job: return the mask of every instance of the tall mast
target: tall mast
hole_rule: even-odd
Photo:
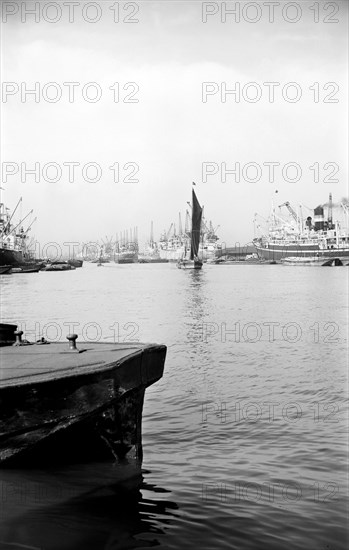
[[[20,220],[20,221],[16,226],[12,228],[9,234],[10,235],[16,230],[27,217],[33,213],[33,210],[31,210],[24,218]]]
[[[331,229],[332,229],[333,225],[333,208],[332,197],[332,193],[329,193],[329,197],[328,212],[328,228]]]
[[[300,234],[303,230],[304,224],[303,216],[302,205],[299,205],[299,228]]]
[[[30,224],[24,233],[25,236],[29,231],[32,225],[36,222],[37,218],[36,216],[33,221]]]
[[[187,234],[190,230],[190,215],[188,210],[186,210],[186,214],[185,227],[185,233]]]
[[[151,221],[151,225],[150,238],[150,243],[152,247],[154,241],[153,228],[153,221]]]
[[[14,210],[5,227],[3,231],[5,234],[5,232],[11,221],[18,207],[22,200],[22,197],[21,197],[18,202]]]

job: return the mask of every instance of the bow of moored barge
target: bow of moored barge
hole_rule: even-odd
[[[112,458],[142,458],[142,446],[141,423],[145,389],[162,377],[166,353],[166,345],[132,343],[114,344],[92,343],[79,343],[79,349],[75,349],[75,343],[70,340],[70,344],[60,343],[8,346],[1,348],[0,404],[2,413],[0,423],[0,465],[7,466],[69,463]]]

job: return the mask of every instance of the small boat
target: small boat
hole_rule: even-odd
[[[42,465],[46,467],[59,463],[68,464],[113,459],[134,459],[139,462],[142,458],[141,423],[145,389],[160,379],[163,374],[167,346],[134,342],[118,344],[83,342],[76,346],[77,334],[67,335],[68,342],[48,343],[44,338],[32,344],[22,340],[23,331],[16,331],[16,325],[1,324],[0,335],[2,341],[1,354],[0,398],[1,406],[0,429],[0,466],[28,467]]]
[[[97,263],[95,264],[99,263],[101,264],[110,263],[110,260],[107,258],[102,257],[104,258],[99,258],[92,260],[91,259],[91,263]]]
[[[41,267],[27,267],[24,266],[20,267],[13,267],[11,271],[13,273],[38,273],[41,269]]]
[[[138,263],[143,264],[154,264],[165,263],[169,263],[169,260],[162,258],[159,257],[159,258],[152,257],[140,256],[138,260]]]
[[[323,263],[322,262],[322,266],[342,266],[344,265],[342,260],[339,258],[331,258],[329,259]],[[348,265],[347,263],[346,265]]]
[[[0,266],[0,275],[3,274],[7,273],[11,273],[12,266],[10,265],[2,265],[4,266]]]
[[[284,258],[281,262],[282,264],[292,266],[343,266],[343,262],[342,259],[336,257],[332,258],[327,258],[316,256],[312,257],[290,257]]]
[[[98,260],[97,267],[99,267],[103,266],[104,263],[109,263],[109,261],[106,262],[104,261],[102,256],[100,255],[99,259]]]
[[[83,265],[83,260],[76,259],[72,258],[74,259],[69,259],[67,263],[73,267],[77,268],[81,268]]]
[[[106,263],[110,263],[110,261],[109,257],[105,256],[104,253],[104,248],[103,244],[100,248],[98,257],[91,260],[91,263],[95,263],[100,265]]]
[[[203,264],[202,260],[198,256],[201,234],[202,210],[195,193],[194,189],[192,189],[192,208],[190,248],[190,253],[185,249],[182,258],[178,260],[177,267],[180,269],[201,269]]]
[[[60,262],[56,261],[58,262],[47,263],[42,269],[42,271],[64,271],[75,270],[76,268],[68,263],[69,262]]]

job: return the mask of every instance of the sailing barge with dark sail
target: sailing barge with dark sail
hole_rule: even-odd
[[[49,466],[58,462],[73,463],[112,458],[142,459],[141,422],[145,389],[162,377],[166,353],[165,345],[134,343],[113,344],[82,342],[77,349],[75,334],[67,336],[69,343],[47,343],[43,339],[32,345],[26,345],[26,341],[22,341],[22,331],[13,332],[17,326],[1,324],[1,349],[0,404],[1,408],[0,433],[0,466]]]
[[[182,258],[178,260],[177,267],[180,269],[201,269],[203,264],[202,260],[198,257],[201,236],[202,208],[199,203],[195,193],[194,189],[192,189],[192,217],[190,247],[190,254],[185,248]]]

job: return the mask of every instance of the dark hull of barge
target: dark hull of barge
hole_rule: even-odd
[[[162,377],[167,347],[162,345],[134,343],[115,344],[83,343],[78,344],[79,351],[68,351],[67,343],[20,346],[6,346],[1,349],[0,404],[2,413],[0,423],[0,467],[38,467],[69,463],[77,463],[110,459],[132,459],[142,461],[142,438],[141,429],[143,402],[146,388]]]

